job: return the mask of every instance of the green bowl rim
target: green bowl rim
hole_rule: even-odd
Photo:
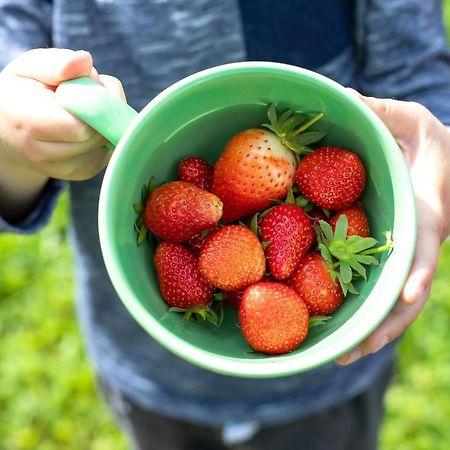
[[[286,64],[263,61],[224,64],[198,72],[175,83],[153,98],[136,117],[125,132],[114,152],[105,173],[100,193],[98,219],[100,244],[108,274],[119,297],[135,320],[156,340],[167,349],[184,359],[198,366],[226,375],[259,378],[286,376],[315,368],[333,360],[350,350],[367,337],[385,318],[396,302],[408,274],[414,256],[417,226],[415,199],[407,165],[396,142],[386,127],[374,112],[337,82],[307,69]],[[404,175],[396,178],[396,187],[393,191],[395,209],[396,213],[393,227],[395,246],[386,263],[390,265],[393,260],[402,259],[402,264],[398,264],[395,271],[383,270],[376,284],[364,303],[344,324],[321,341],[303,352],[265,358],[245,360],[216,354],[199,348],[177,336],[152,317],[140,303],[133,291],[122,278],[122,269],[115,259],[108,241],[111,234],[108,218],[109,205],[114,201],[113,190],[115,174],[119,172],[117,168],[126,156],[123,151],[126,142],[139,125],[141,118],[152,113],[194,84],[219,77],[255,72],[262,73],[282,72],[307,78],[317,83],[334,90],[337,95],[350,104],[370,121],[380,137],[383,148],[395,150],[385,152],[386,161],[391,173],[395,170]],[[389,300],[382,298],[377,302],[367,302],[370,297],[383,294],[381,286],[394,283],[395,291]],[[371,316],[371,326],[367,327],[365,320],[366,314]],[[397,239],[395,232],[399,228],[403,234]]]

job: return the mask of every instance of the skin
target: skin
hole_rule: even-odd
[[[104,147],[106,140],[91,128],[58,106],[54,100],[54,89],[64,80],[82,76],[88,76],[96,80],[117,96],[125,98],[120,82],[112,77],[99,76],[93,66],[92,56],[87,52],[57,49],[36,49],[23,54],[9,64],[0,74],[0,213],[12,223],[20,221],[32,207],[44,186],[50,177],[69,180],[83,180],[93,177],[104,168],[111,153]]]
[[[89,76],[104,84],[106,88],[121,98],[125,98],[120,82],[112,77],[99,76],[94,68],[91,55],[87,52],[56,49],[40,49],[26,52],[7,66],[0,74],[0,214],[11,222],[20,221],[32,207],[49,177],[71,180],[84,180],[92,177],[102,170],[111,156],[104,146],[105,140],[89,127],[56,105],[53,97],[54,89],[61,81],[80,76]],[[429,295],[439,256],[440,245],[450,233],[450,131],[424,107],[416,103],[364,97],[354,91],[350,91],[374,111],[388,127],[398,142],[410,169],[416,195],[419,225],[416,253],[411,270],[396,306],[380,327],[355,349],[339,358],[338,363],[348,364],[363,356],[377,351],[403,333],[421,312]]]

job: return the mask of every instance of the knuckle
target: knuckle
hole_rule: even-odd
[[[85,142],[89,140],[94,136],[96,132],[90,127],[87,124],[83,123],[79,123],[74,129],[74,135],[77,141],[80,142]]]

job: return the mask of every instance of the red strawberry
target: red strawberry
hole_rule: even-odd
[[[261,222],[261,234],[263,242],[269,242],[266,252],[268,264],[271,274],[275,279],[284,280],[290,276],[299,262],[307,252],[314,240],[315,234],[309,219],[303,209],[295,205],[287,204],[282,204],[271,209]]]
[[[204,190],[210,191],[211,187],[213,172],[213,168],[209,165],[207,161],[202,158],[198,157],[190,157],[182,161],[181,161],[178,167],[178,179],[181,181],[189,182]]]
[[[225,297],[225,301],[234,309],[238,309],[245,291],[246,290],[240,290],[238,291],[232,291],[224,292]]]
[[[321,315],[328,315],[335,311],[341,304],[344,298],[341,286],[333,281],[327,265],[319,252],[315,251],[308,254],[304,257],[287,283],[300,295],[300,297],[305,301],[312,316]]]
[[[227,291],[237,291],[251,284],[259,281],[263,277],[265,270],[265,257],[261,244],[258,239],[248,228],[238,225],[228,225],[219,229],[210,235],[204,245],[200,253],[199,260],[199,268],[202,275],[205,280],[217,288]]]
[[[329,222],[334,232],[336,223],[340,216],[344,214],[347,216],[348,224],[347,233],[347,237],[353,235],[357,235],[363,237],[369,237],[369,229],[368,220],[363,207],[362,203],[358,202],[357,204],[351,207],[337,212],[329,221]]]
[[[219,228],[220,227],[216,227],[209,230],[204,230],[199,234],[190,239],[186,242],[187,247],[194,253],[194,255],[198,257],[200,253],[203,246],[210,235],[213,232]]]
[[[157,273],[160,291],[163,298],[169,306],[185,309],[208,305],[212,298],[214,288],[206,283],[201,276],[198,267],[196,257],[186,248],[181,244],[166,242],[161,242],[157,248],[154,257],[154,262]]]
[[[163,185],[152,192],[147,202],[144,213],[144,222],[147,228],[163,240],[174,242],[184,242],[197,235],[202,231],[214,227],[221,218],[222,210],[222,202],[214,195],[190,183],[179,181],[175,181]]]
[[[245,292],[245,288],[241,290],[237,291],[225,291],[223,292],[225,301],[233,308],[235,309],[239,309],[239,306],[243,296]],[[262,279],[262,281],[275,281],[271,275],[269,274],[265,274]]]
[[[295,176],[295,183],[304,196],[313,203],[324,208],[336,210],[347,208],[356,202],[360,196],[365,186],[366,175],[364,166],[358,156],[354,153],[342,148],[331,146],[325,146],[317,149],[302,159],[299,164]]]
[[[316,206],[314,206],[306,212],[307,215],[312,225],[318,226],[320,219],[328,223],[329,219],[323,210],[323,209]]]
[[[294,350],[305,338],[308,332],[309,322],[309,315],[307,306],[293,289],[281,283],[275,282],[262,282],[251,285],[246,289],[239,307],[238,317],[241,331],[244,338],[254,350],[269,354],[283,354]]]

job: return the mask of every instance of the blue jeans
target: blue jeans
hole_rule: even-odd
[[[393,364],[388,366],[368,389],[350,400],[313,416],[281,425],[258,427],[240,431],[240,441],[232,443],[227,438],[223,428],[195,425],[165,417],[142,409],[131,402],[120,393],[100,382],[100,389],[108,405],[119,424],[130,439],[134,450],[377,450],[379,428],[384,414],[383,399],[393,375]]]

